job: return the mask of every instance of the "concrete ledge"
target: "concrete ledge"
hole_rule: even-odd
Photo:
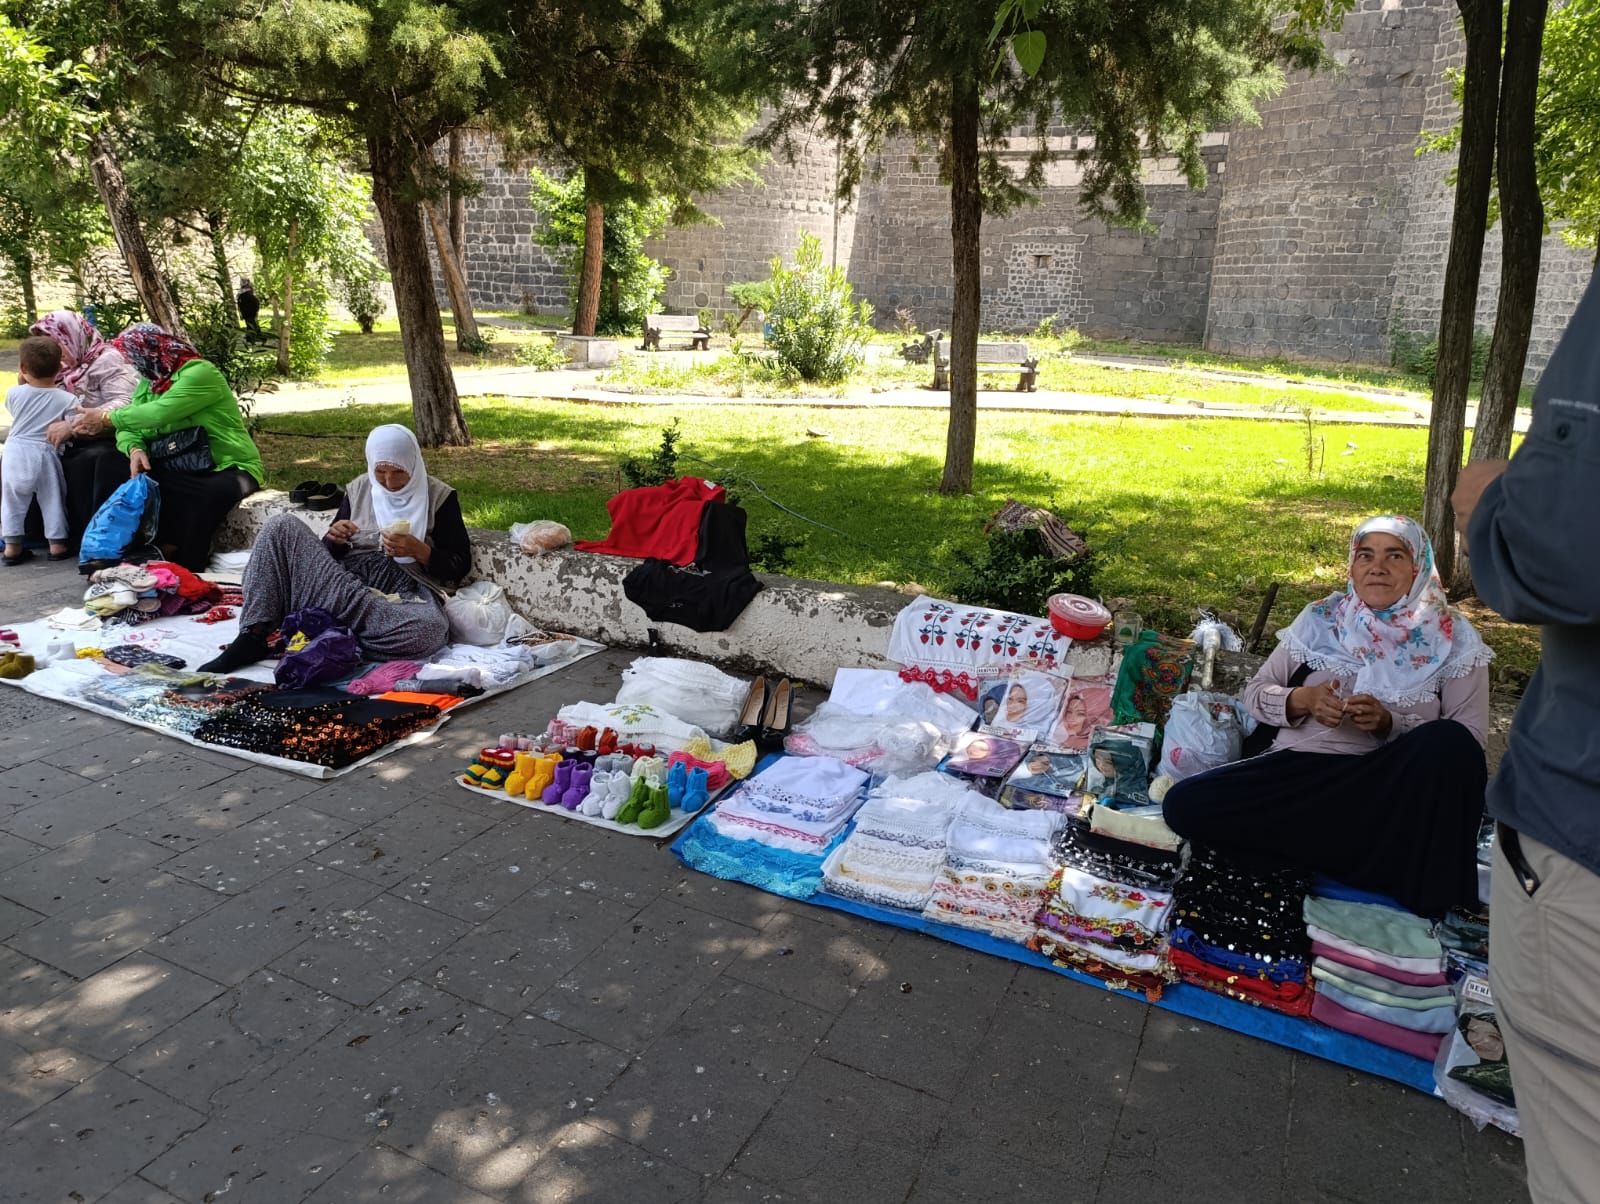
[[[829,684],[839,667],[898,668],[886,655],[894,618],[910,600],[907,595],[889,590],[762,574],[763,588],[728,631],[702,634],[671,623],[654,624],[623,592],[622,581],[639,560],[570,550],[531,556],[512,544],[507,533],[473,529],[473,577],[495,581],[505,589],[513,606],[533,623],[617,646],[650,648],[650,630],[658,632],[662,653],[702,659],[748,672],[776,673],[812,683]],[[229,515],[217,537],[219,549],[249,548],[261,526],[273,513],[291,512],[321,534],[330,524],[333,512],[308,512],[290,507],[285,493],[265,490],[250,497]],[[1079,674],[1104,673],[1111,665],[1111,644],[1106,639],[1073,647],[1069,658]]]

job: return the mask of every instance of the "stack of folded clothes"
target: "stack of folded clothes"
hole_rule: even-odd
[[[724,837],[753,841],[779,849],[810,855],[821,855],[842,832],[862,800],[862,792],[870,777],[865,772],[828,757],[784,757],[751,778],[740,791],[720,804],[710,817],[710,824]]]
[[[1309,879],[1291,872],[1254,873],[1229,863],[1214,851],[1192,844],[1190,860],[1176,893],[1175,926],[1169,938],[1168,962],[1184,981],[1229,997],[1300,1017],[1311,1013],[1313,991],[1309,979],[1311,947],[1299,912]]]
[[[1444,949],[1427,920],[1389,905],[1307,896],[1303,912],[1315,957],[1312,970],[1318,985],[1311,1016],[1327,1025],[1428,1060],[1436,1056],[1443,1036],[1451,1031],[1455,1021],[1455,998],[1446,984]]]
[[[921,913],[933,894],[935,879],[946,859],[948,829],[958,806],[973,793],[951,776],[935,771],[906,778],[890,778],[874,789],[855,817],[855,825],[846,839],[829,856],[823,866],[822,889],[831,895],[880,906]]]
[[[947,854],[935,877],[932,896],[923,913],[926,918],[979,931],[1024,945],[1034,934],[1034,920],[1043,902],[1055,867],[1051,862],[1051,844],[1066,817],[1054,811],[1010,811],[991,799],[972,794],[958,805],[949,830]]]
[[[1046,901],[1037,914],[1029,947],[1051,958],[1059,965],[1091,974],[1120,989],[1141,989],[1154,1001],[1168,980],[1166,931],[1175,903],[1174,888],[1182,870],[1178,853],[1144,847],[1093,833],[1084,821],[1068,820],[1054,841],[1053,857],[1061,867],[1048,883]]]

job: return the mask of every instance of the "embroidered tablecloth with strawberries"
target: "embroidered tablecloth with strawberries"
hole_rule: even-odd
[[[888,656],[902,665],[900,676],[907,681],[922,681],[942,692],[956,693],[975,701],[982,686],[1015,665],[1049,670],[1064,662],[1072,640],[1056,631],[1047,619],[976,607],[920,596],[898,614],[890,637]]]

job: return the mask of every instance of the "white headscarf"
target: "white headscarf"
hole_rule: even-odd
[[[369,434],[365,449],[373,508],[380,530],[403,518],[409,521],[411,535],[422,541],[427,537],[430,516],[428,476],[417,439],[412,431],[398,423],[375,427]],[[393,465],[409,473],[409,480],[401,490],[387,490],[376,477],[375,470],[379,464]],[[414,557],[395,557],[396,562],[414,562]]]
[[[1465,676],[1494,657],[1468,620],[1449,606],[1427,535],[1415,521],[1404,516],[1386,515],[1366,520],[1355,529],[1350,548],[1351,568],[1363,538],[1372,533],[1385,533],[1401,539],[1412,553],[1415,575],[1407,594],[1387,609],[1373,610],[1358,598],[1352,581],[1344,591],[1308,605],[1279,638],[1302,664],[1345,678],[1354,678],[1354,690],[1394,706],[1413,706],[1438,695],[1445,681]]]

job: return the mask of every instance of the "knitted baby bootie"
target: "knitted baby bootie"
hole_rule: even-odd
[[[742,743],[725,748],[720,755],[726,769],[731,778],[742,780],[748,777],[754,770],[759,755],[754,740],[748,740]]]
[[[506,780],[505,789],[508,794],[518,796],[523,795],[528,781],[533,772],[534,764],[534,754],[519,751],[515,756],[515,768]]]
[[[542,792],[541,799],[547,805],[558,805],[567,790],[571,789],[574,768],[579,763],[565,758],[555,768],[553,782]]]
[[[526,801],[540,802],[544,791],[553,782],[555,770],[560,761],[560,754],[547,753],[534,755],[530,774],[524,785],[523,796]]]
[[[674,762],[669,766],[666,778],[666,786],[670,806],[682,807],[683,803],[683,796],[688,780],[688,766],[683,762]]]
[[[652,786],[664,782],[667,766],[665,759],[658,756],[642,757],[635,761],[631,775],[636,781],[642,778],[647,779]]]
[[[665,784],[652,788],[645,806],[641,808],[636,821],[640,828],[648,830],[658,827],[670,817],[671,808]]]
[[[586,726],[578,732],[575,741],[577,748],[583,751],[595,751],[598,734],[596,727]]]
[[[673,804],[683,810],[693,812],[702,808],[709,800],[708,774],[705,769],[698,767],[688,772],[686,785],[680,800]]]
[[[614,817],[618,824],[629,824],[635,822],[640,812],[649,800],[652,787],[646,777],[642,775],[633,779],[631,791],[626,801]]]
[[[618,747],[619,735],[614,729],[607,727],[600,732],[596,747],[598,754],[605,755],[615,753]]]
[[[497,747],[480,749],[477,760],[466,769],[462,780],[467,784],[491,790],[500,790],[504,788],[507,779],[515,767],[515,755]]]
[[[603,805],[610,793],[610,784],[615,776],[613,771],[606,769],[597,769],[593,772],[588,792],[577,808],[579,814],[586,816],[599,816]]]
[[[560,803],[563,808],[574,812],[591,791],[593,770],[590,764],[580,762],[573,767],[570,786],[564,791]]]
[[[606,795],[599,804],[599,815],[608,820],[615,820],[629,799],[631,791],[631,780],[626,774],[616,773],[608,785]]]
[[[19,680],[31,674],[37,668],[34,656],[8,651],[0,660],[0,678]]]

